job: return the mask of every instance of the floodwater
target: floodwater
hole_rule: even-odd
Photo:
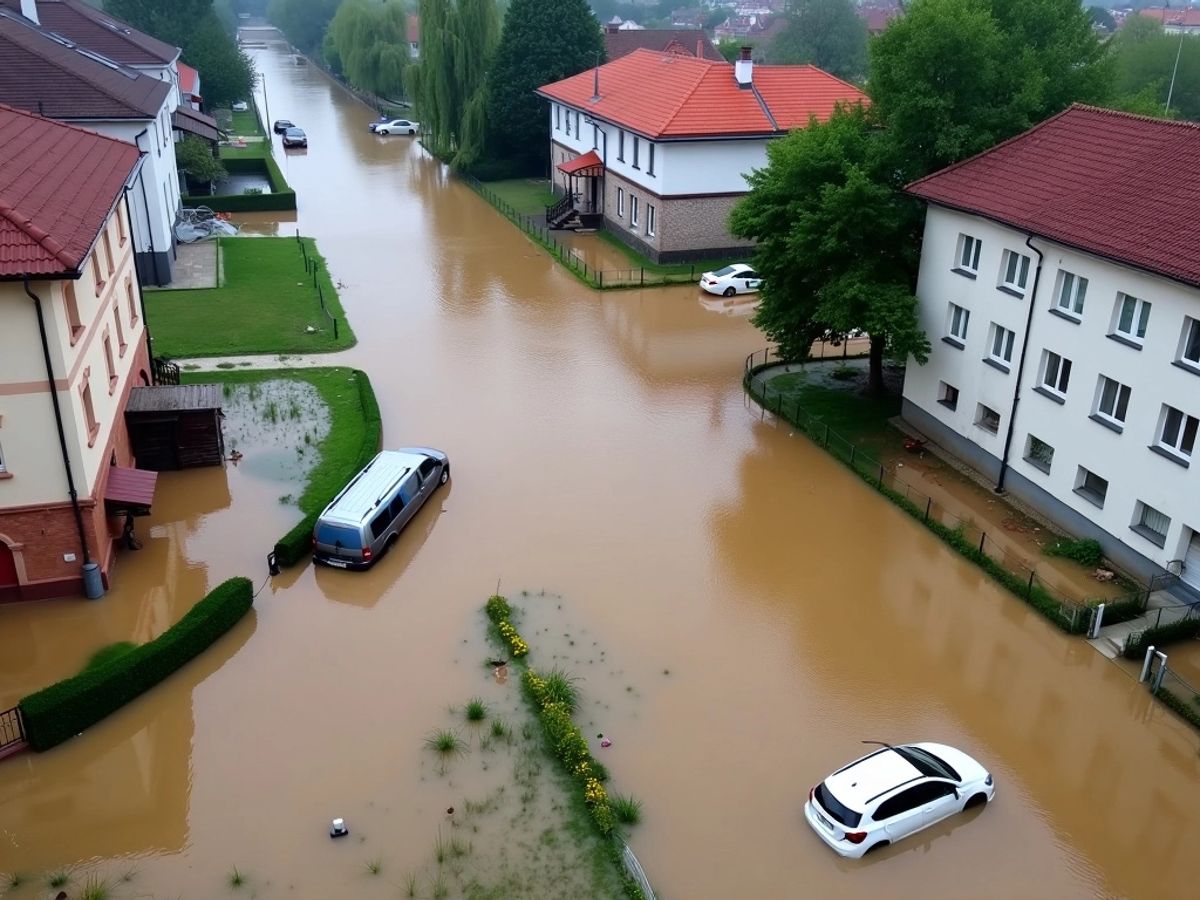
[[[270,117],[290,117],[309,133],[309,152],[281,158],[301,205],[292,221],[253,216],[253,230],[317,237],[361,342],[335,362],[367,369],[381,401],[386,445],[439,445],[451,455],[454,475],[377,567],[364,575],[303,567],[266,580],[267,549],[296,518],[277,466],[248,464],[259,449],[249,434],[238,467],[164,475],[151,520],[138,522],[144,549],[121,554],[110,596],[0,609],[2,702],[78,669],[99,645],[161,632],[208,586],[237,573],[264,585],[251,615],[202,657],[145,696],[61,748],[0,763],[0,871],[37,875],[71,864],[112,878],[113,896],[228,897],[235,866],[255,897],[402,897],[407,873],[428,870],[449,809],[496,789],[479,749],[438,775],[423,742],[473,695],[514,711],[515,678],[501,685],[489,674],[481,604],[498,586],[525,610],[534,665],[562,664],[579,675],[587,734],[608,733],[611,788],[645,804],[631,842],[662,898],[880,897],[1029,898],[1195,896],[1193,850],[1200,839],[1200,759],[1196,734],[1150,700],[1125,669],[1052,629],[818,449],[748,406],[739,387],[743,358],[764,343],[745,318],[707,309],[692,287],[599,294],[586,290],[406,138],[377,138],[365,130],[372,113],[276,48],[253,51],[269,87]],[[943,740],[978,756],[997,775],[997,802],[855,864],[839,860],[810,833],[800,810],[810,785],[865,749],[860,740]],[[568,896],[526,844],[544,814],[536,807],[477,837],[480,855],[528,865],[516,897]],[[351,840],[330,841],[325,831],[335,815],[349,820]],[[45,881],[30,881],[9,896],[42,897]]]

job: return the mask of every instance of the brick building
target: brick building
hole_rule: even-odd
[[[152,494],[153,476],[134,469],[123,413],[132,386],[151,382],[140,285],[136,273],[127,191],[144,161],[136,146],[0,105],[0,601],[69,595],[80,591],[84,563],[95,563],[106,578],[127,513],[145,512]]]

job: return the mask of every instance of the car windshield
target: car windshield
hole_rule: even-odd
[[[950,765],[940,758],[925,750],[914,746],[895,747],[896,752],[913,764],[923,775],[930,777],[948,778],[957,782],[961,781],[961,777]]]
[[[848,828],[855,828],[861,820],[861,814],[849,809],[836,798],[823,782],[815,790],[815,798],[825,811],[842,825]]]
[[[316,539],[318,543],[341,548],[357,550],[362,548],[361,534],[358,530],[350,527],[324,523],[318,523],[316,531]]]
[[[711,273],[714,277],[724,277],[735,273],[737,270],[735,266],[730,265],[722,268]]]
[[[304,133],[301,129],[297,128],[290,128],[286,130],[288,136],[297,137],[303,137]]]

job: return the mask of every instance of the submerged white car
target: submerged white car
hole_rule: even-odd
[[[993,776],[979,763],[960,750],[938,743],[916,743],[896,746],[887,745],[841,768],[812,789],[804,809],[806,820],[821,839],[841,856],[855,858],[897,841],[964,810],[991,802],[995,792]]]
[[[750,265],[740,263],[729,265],[715,271],[703,273],[699,283],[701,288],[709,293],[729,297],[736,294],[757,292],[761,286],[762,280]]]
[[[419,123],[406,119],[390,119],[392,120],[382,121],[376,123],[372,123],[371,129],[376,134],[385,136],[393,134],[414,135],[419,131]]]

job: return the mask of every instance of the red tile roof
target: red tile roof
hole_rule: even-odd
[[[1200,8],[1189,7],[1185,9],[1173,8],[1147,8],[1140,10],[1139,14],[1161,22],[1165,25],[1182,26],[1190,28],[1200,28]]]
[[[811,115],[822,121],[830,116],[837,102],[868,102],[860,90],[813,66],[753,66],[754,90],[738,88],[732,64],[661,53],[640,49],[603,65],[599,69],[600,99],[593,103],[594,70],[590,69],[560,81],[541,87],[539,95],[572,106],[599,118],[653,138],[709,137],[776,133],[806,125]]]
[[[0,278],[70,275],[78,271],[108,218],[138,160],[139,152],[133,145],[0,105]]]
[[[583,173],[589,176],[603,174],[604,168],[602,161],[594,149],[572,160],[559,164],[557,168],[565,174]],[[590,172],[584,170],[594,170]]]
[[[679,55],[695,56],[723,63],[725,59],[716,49],[704,31],[700,29],[674,29],[646,29],[605,31],[604,36],[606,55],[609,62],[642,48],[660,52],[667,52]]]
[[[93,120],[98,119],[153,119],[158,115],[171,90],[170,84],[87,51],[63,44],[44,31],[0,8],[0,102],[59,119]]]
[[[1200,124],[1149,118],[1091,107],[1076,105],[994,148],[908,185],[909,192],[930,202],[992,219],[1038,236],[1200,287],[1200,180],[1190,175],[1200,170]]]
[[[37,0],[37,12],[41,26],[94,52],[99,53],[122,64],[134,66],[165,66],[179,56],[179,49],[140,31],[79,0]],[[19,13],[22,0],[0,0],[0,6]]]
[[[197,94],[197,87],[199,80],[199,74],[197,70],[186,64],[180,61],[176,65],[179,78],[180,89],[183,94],[188,96]]]

